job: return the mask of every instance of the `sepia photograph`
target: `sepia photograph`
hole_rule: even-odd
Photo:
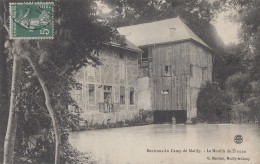
[[[0,163],[7,164],[260,164],[260,36],[260,0],[29,0],[0,0]]]

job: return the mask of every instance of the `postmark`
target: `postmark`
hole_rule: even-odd
[[[53,20],[54,16],[54,3],[52,2],[37,2],[33,3],[9,3],[10,19],[10,38],[13,39],[53,39],[54,35],[54,24]]]

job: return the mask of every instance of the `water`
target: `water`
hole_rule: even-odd
[[[136,127],[88,131],[72,133],[69,139],[70,143],[79,150],[83,152],[90,152],[93,163],[108,164],[180,164],[184,163],[191,164],[213,164],[228,163],[235,164],[239,163],[244,164],[260,164],[260,128],[255,125],[208,125],[204,124],[198,125],[170,125],[152,125]],[[243,135],[243,142],[240,144],[236,144],[233,137],[237,135]],[[217,152],[207,152],[213,149],[219,150]],[[166,151],[164,152],[149,152],[154,150]],[[182,152],[185,148],[188,152]],[[244,158],[244,160],[238,160],[238,158]],[[226,152],[231,149],[231,153]],[[234,153],[232,149],[236,151]]]

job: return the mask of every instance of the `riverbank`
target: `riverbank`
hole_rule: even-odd
[[[103,122],[102,124],[94,123],[96,124],[89,124],[88,122],[84,121],[81,122],[78,127],[71,128],[71,131],[82,131],[95,130],[102,129],[119,128],[126,127],[139,126],[148,125],[152,124],[152,121],[147,120],[143,120],[145,119],[138,117],[133,118],[135,119],[129,120],[124,120],[116,122],[110,122],[108,119],[107,123]]]

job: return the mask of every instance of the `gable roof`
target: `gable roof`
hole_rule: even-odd
[[[136,45],[139,46],[145,46],[154,44],[158,44],[170,42],[177,42],[187,40],[193,40],[210,49],[212,49],[193,32],[190,29],[181,19],[177,17],[177,18],[166,19],[164,20],[141,24],[129,26],[121,27],[117,29],[120,34],[125,36],[125,37]]]

